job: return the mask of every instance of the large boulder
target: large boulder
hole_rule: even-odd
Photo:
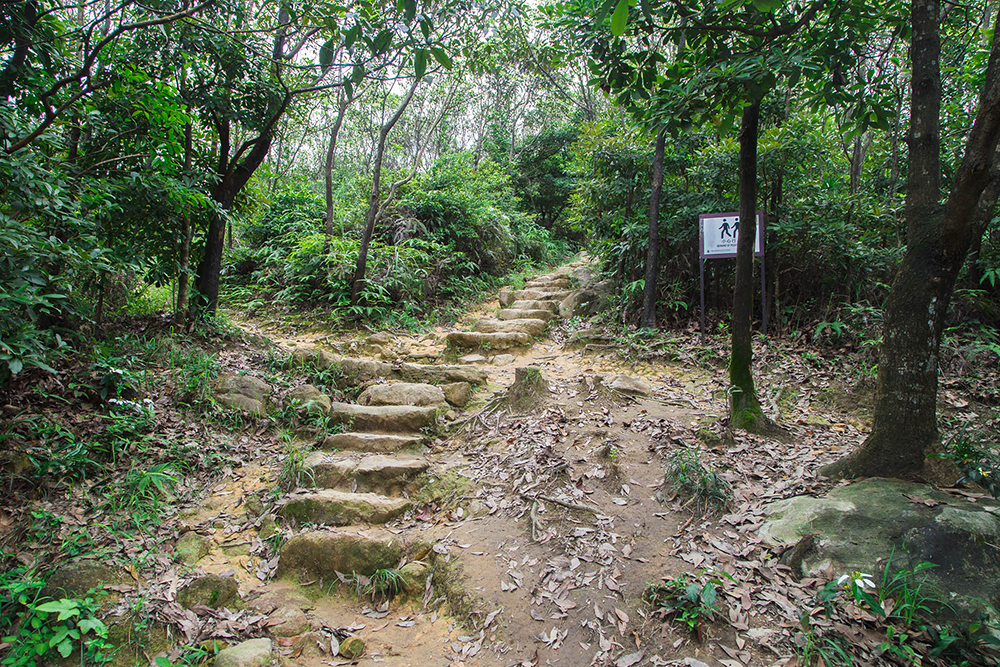
[[[585,317],[595,313],[599,299],[598,294],[592,290],[588,289],[580,289],[572,292],[561,301],[559,305],[559,313],[562,318],[569,318],[578,316]]]
[[[303,413],[313,413],[324,414],[328,413],[331,405],[331,399],[316,387],[310,384],[304,384],[289,391],[285,398],[286,405],[293,406],[297,406]]]
[[[757,532],[769,544],[799,544],[788,563],[797,575],[837,575],[854,571],[877,574],[880,565],[892,558],[891,568],[912,567],[925,560],[938,566],[927,571],[928,580],[945,594],[953,593],[971,600],[980,599],[1000,609],[1000,550],[993,546],[1000,537],[1000,502],[984,499],[974,502],[942,492],[929,485],[879,478],[872,478],[831,490],[825,497],[800,496],[772,503],[765,508],[766,521]]]
[[[358,402],[362,405],[382,406],[387,405],[396,405],[430,407],[442,407],[446,405],[446,399],[443,391],[436,386],[422,383],[412,383],[400,382],[388,384],[376,384],[368,387],[358,396]]]
[[[404,555],[403,544],[392,535],[384,531],[368,531],[360,532],[346,530],[333,532],[320,531],[301,534],[289,538],[281,547],[277,577],[297,576],[307,580],[320,578],[328,582],[336,581],[338,572],[348,574],[353,572],[369,576],[379,569],[388,569],[396,567]]]
[[[225,374],[220,376],[216,384],[215,398],[218,403],[227,408],[244,412],[258,416],[266,415],[267,411],[268,398],[273,391],[270,385],[259,379],[251,376],[232,374]]]

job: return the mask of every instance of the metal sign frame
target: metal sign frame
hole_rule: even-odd
[[[705,285],[704,269],[706,260],[711,259],[736,258],[737,253],[706,253],[705,238],[705,221],[732,217],[738,219],[739,213],[728,213],[699,214],[699,254],[700,276],[700,341],[704,345],[706,326]],[[767,334],[768,322],[768,312],[766,294],[765,261],[765,227],[763,211],[757,210],[757,218],[755,248],[754,255],[760,258],[761,264],[761,289],[762,329],[765,336]]]

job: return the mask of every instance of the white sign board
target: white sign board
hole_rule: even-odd
[[[703,214],[699,215],[700,229],[700,258],[727,258],[736,257],[740,217],[738,213],[719,213],[715,214]],[[764,234],[763,211],[757,211],[757,234],[754,247],[754,254],[760,256],[763,252],[763,240]]]

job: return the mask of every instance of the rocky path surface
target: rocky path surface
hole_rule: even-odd
[[[301,418],[299,438],[283,461],[244,466],[187,515],[178,547],[207,582],[207,605],[219,580],[235,580],[246,611],[235,620],[256,624],[269,639],[271,654],[297,665],[380,664],[397,666],[570,665],[766,664],[767,651],[736,634],[749,627],[748,610],[730,606],[730,623],[701,644],[684,628],[653,619],[642,597],[650,581],[752,557],[735,522],[724,535],[706,520],[662,503],[663,452],[719,418],[711,410],[708,374],[663,365],[633,364],[627,369],[587,332],[556,327],[570,319],[593,314],[607,296],[584,258],[527,281],[521,290],[506,289],[455,327],[416,338],[377,332],[362,340],[339,340],[315,333],[277,339],[295,363],[335,373],[340,395],[331,396],[308,384],[273,395],[271,384],[242,375],[222,379],[219,401],[251,413],[275,400]],[[216,660],[220,667],[251,667],[262,645],[237,645]],[[241,526],[229,527],[246,503],[258,500]],[[778,629],[762,627],[757,636],[766,639]],[[706,548],[719,554],[722,561],[701,555]]]

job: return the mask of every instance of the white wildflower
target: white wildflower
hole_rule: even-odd
[[[850,574],[844,574],[838,579],[837,584],[842,585],[849,589],[852,587],[851,584],[862,590],[869,588],[873,590],[876,588],[872,575],[857,571]]]

